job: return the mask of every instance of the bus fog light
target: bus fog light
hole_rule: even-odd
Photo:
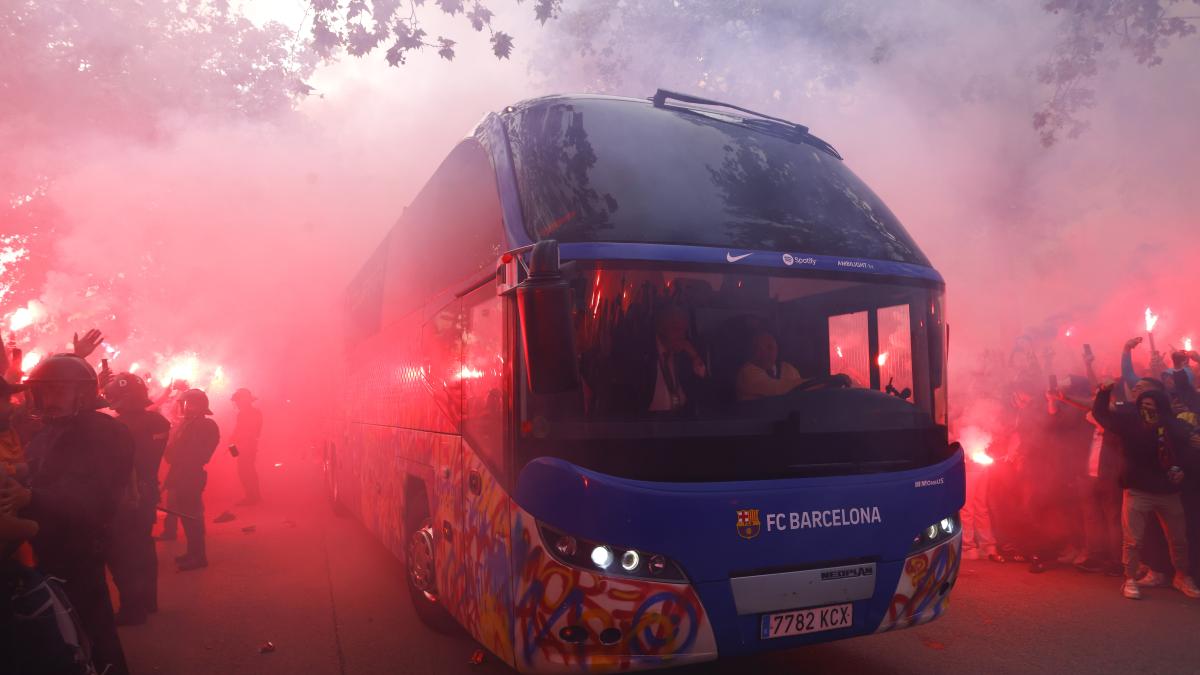
[[[608,546],[601,545],[595,547],[591,553],[591,560],[599,569],[607,569],[612,565],[614,558],[612,551]]]
[[[556,550],[562,555],[566,557],[572,557],[576,555],[577,549],[577,543],[574,537],[568,536],[561,536],[555,543]]]
[[[948,535],[954,533],[954,521],[950,518],[946,518],[941,520],[940,525],[941,529],[944,533]]]
[[[621,565],[624,570],[631,572],[637,569],[640,563],[640,556],[636,550],[628,550],[623,555],[621,561]]]

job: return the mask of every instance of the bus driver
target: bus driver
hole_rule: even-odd
[[[754,334],[750,344],[751,355],[748,361],[741,366],[736,376],[736,393],[738,401],[748,401],[787,394],[806,381],[792,364],[779,360],[777,341],[771,333],[764,330]]]

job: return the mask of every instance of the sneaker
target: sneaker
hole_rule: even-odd
[[[1127,578],[1123,584],[1122,591],[1123,596],[1128,599],[1141,599],[1141,593],[1138,583],[1132,579]]]
[[[1136,582],[1140,587],[1162,587],[1167,585],[1167,581],[1164,574],[1148,569],[1145,574],[1137,579]]]
[[[1200,589],[1191,577],[1180,575],[1176,575],[1173,581],[1173,587],[1189,598],[1194,599],[1200,599]]]
[[[1107,565],[1104,562],[1090,558],[1085,558],[1085,559],[1075,564],[1075,568],[1081,572],[1088,573],[1098,573],[1103,572],[1107,569]]]
[[[990,561],[999,564],[1003,564],[1009,561],[1000,553],[992,553],[987,556],[987,559]]]

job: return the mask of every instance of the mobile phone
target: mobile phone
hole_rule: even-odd
[[[1090,344],[1083,344],[1083,352],[1086,357],[1091,358],[1093,355],[1092,349]]]
[[[109,365],[108,360],[109,359],[105,358],[101,360],[102,366],[102,370],[109,370]]]
[[[231,456],[235,458],[239,456],[239,451],[236,445],[231,444],[228,446],[228,450]]]

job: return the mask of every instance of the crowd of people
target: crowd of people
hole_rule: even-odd
[[[967,503],[962,513],[964,558],[1028,563],[1030,572],[1041,573],[1053,567],[1071,565],[1082,573],[1106,574],[1123,579],[1122,594],[1129,599],[1141,599],[1143,587],[1171,586],[1190,598],[1200,599],[1195,579],[1200,572],[1200,399],[1196,386],[1200,353],[1176,349],[1165,355],[1136,336],[1124,343],[1118,371],[1098,375],[1095,355],[1087,344],[1074,364],[1058,364],[1050,347],[1037,354],[1032,339],[1023,337],[1008,355],[988,353],[958,395],[967,403],[954,423],[967,451]],[[1140,371],[1134,364],[1139,351],[1148,352],[1148,365]]]
[[[98,373],[88,359],[104,341],[99,330],[75,337],[73,352],[50,355],[24,374],[20,350],[9,344],[0,349],[0,543],[0,673],[129,673],[116,626],[142,624],[157,610],[158,558],[153,530],[161,511],[167,515],[157,540],[174,540],[181,520],[188,550],[176,558],[177,570],[187,572],[207,568],[203,493],[207,479],[206,467],[222,438],[205,392],[176,381],[153,401],[146,381],[133,372],[112,372],[104,359]],[[261,500],[253,464],[263,421],[249,390],[239,389],[232,398],[239,411],[237,425],[230,439],[246,494],[243,505]],[[120,608],[115,611],[105,570],[116,585]]]

